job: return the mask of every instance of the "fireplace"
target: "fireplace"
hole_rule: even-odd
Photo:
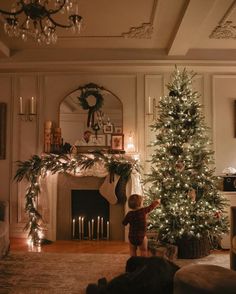
[[[39,203],[45,224],[46,224],[44,233],[46,238],[53,241],[58,240],[71,240],[73,237],[73,218],[75,218],[72,212],[72,199],[71,195],[73,190],[86,191],[91,194],[95,191],[99,191],[99,189],[104,182],[107,173],[98,169],[97,172],[85,172],[73,175],[65,173],[60,173],[48,174],[46,178],[41,178],[41,194]],[[122,203],[122,196],[117,204],[109,204],[113,201],[109,201],[108,208],[110,240],[123,240],[128,241],[128,228],[123,226],[122,223],[124,216],[128,211],[127,201]],[[127,197],[134,193],[142,194],[142,188],[140,182],[140,176],[137,172],[132,172],[129,181],[123,185],[121,190],[125,191]],[[91,200],[91,207],[95,203]],[[119,193],[116,195],[120,195],[123,193]],[[100,194],[99,197],[104,198]],[[78,218],[74,221],[78,222]],[[104,217],[104,223],[105,221],[105,215]]]
[[[73,239],[73,218],[75,223],[74,234],[74,238],[77,239],[79,231],[79,217],[84,217],[84,237],[88,238],[88,222],[90,219],[91,230],[92,232],[92,219],[94,219],[94,230],[97,229],[97,216],[103,217],[104,229],[104,239],[107,235],[107,221],[109,221],[109,240],[125,240],[125,230],[122,221],[124,217],[125,209],[125,205],[120,203],[115,204],[111,204],[98,192],[99,188],[105,179],[92,176],[79,177],[67,174],[58,174],[57,206],[56,227],[56,240],[69,240]],[[104,208],[100,207],[98,211],[93,210],[96,205],[104,203]],[[86,206],[85,204],[86,211],[79,210],[85,205],[84,195],[86,198]],[[76,206],[80,207],[76,213]],[[95,233],[93,239],[97,238]],[[79,203],[82,203],[81,207]]]

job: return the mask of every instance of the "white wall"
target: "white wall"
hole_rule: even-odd
[[[213,101],[213,126],[215,131],[214,134],[214,140],[216,164],[216,173],[218,174],[222,173],[223,169],[226,167],[232,167],[236,168],[236,109],[234,103],[236,100],[236,75],[213,75],[213,93],[212,97]]]
[[[11,203],[11,231],[13,236],[21,236],[25,220],[24,207],[24,199],[25,183],[16,184],[12,180],[16,170],[16,160],[28,160],[33,154],[41,154],[43,150],[44,121],[51,120],[58,125],[58,113],[60,101],[69,93],[82,85],[92,82],[105,87],[119,97],[123,104],[124,113],[123,118],[124,134],[128,135],[131,130],[135,132],[136,149],[141,155],[143,165],[150,152],[147,147],[153,134],[150,133],[149,126],[152,120],[151,115],[146,115],[148,96],[155,97],[157,102],[161,95],[168,93],[165,86],[169,80],[170,73],[174,70],[174,64],[159,62],[143,64],[133,62],[129,64],[129,62],[117,64],[101,63],[95,64],[74,64],[69,67],[57,64],[57,68],[54,72],[53,65],[47,64],[43,66],[41,71],[34,72],[34,65],[22,66],[20,70],[0,74],[1,102],[7,102],[7,160],[0,160],[0,174],[1,178],[0,193],[0,199],[9,199]],[[201,101],[205,105],[204,112],[208,126],[212,128],[213,139],[216,152],[216,170],[219,175],[224,167],[231,166],[236,167],[235,144],[234,128],[235,124],[234,119],[235,114],[233,102],[236,96],[235,78],[236,74],[236,68],[225,65],[211,65],[206,62],[196,63],[191,62],[191,65],[185,64],[186,68],[198,72],[194,84],[195,89],[201,94]],[[37,97],[37,106],[38,116],[31,122],[27,122],[20,119],[18,115],[18,101],[20,95],[27,99],[33,96]]]

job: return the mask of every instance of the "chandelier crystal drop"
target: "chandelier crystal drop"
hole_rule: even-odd
[[[58,36],[57,38],[56,28],[58,27],[66,29],[70,29],[73,33],[79,33],[81,28],[82,18],[78,13],[78,0],[18,0],[13,3],[10,11],[5,11],[0,8],[0,17],[4,24],[4,31],[11,37],[21,37],[22,41],[26,41],[33,38],[38,44],[56,44]],[[67,23],[62,23],[56,20],[56,17],[61,14],[67,14]]]

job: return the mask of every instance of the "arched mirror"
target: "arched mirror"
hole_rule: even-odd
[[[123,130],[123,105],[118,97],[108,90],[95,84],[91,83],[80,87],[73,91],[64,98],[60,105],[60,109],[59,122],[64,142],[66,142],[72,145],[83,146],[81,149],[85,149],[85,146],[92,147],[92,146],[101,147],[107,147],[108,150],[111,146],[111,141],[114,134],[122,136]],[[87,141],[86,134],[87,132],[89,136]]]

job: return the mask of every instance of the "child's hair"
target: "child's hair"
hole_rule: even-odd
[[[128,201],[128,205],[130,209],[136,209],[141,206],[141,205],[143,198],[141,195],[136,194],[132,194],[129,198]]]

